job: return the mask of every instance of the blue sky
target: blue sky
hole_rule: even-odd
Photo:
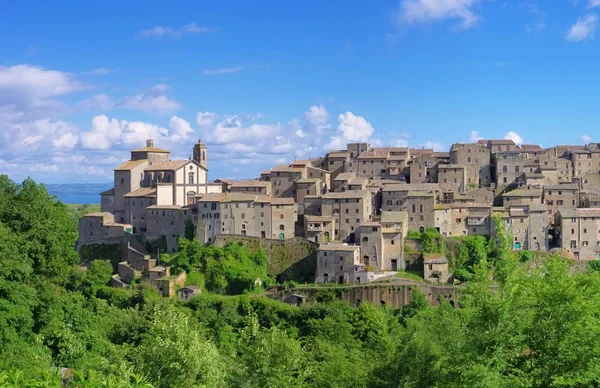
[[[172,150],[172,158],[187,158],[198,136],[209,144],[210,179],[251,177],[274,164],[324,154],[329,148],[338,148],[348,141],[367,140],[376,145],[402,145],[447,149],[453,142],[510,137],[520,142],[548,145],[597,141],[600,47],[595,35],[600,11],[600,0],[560,0],[544,2],[485,0],[322,1],[223,1],[219,2],[109,1],[60,1],[54,2],[5,0],[0,7],[0,171],[19,181],[27,176],[48,183],[109,181],[114,167],[129,156],[127,151],[143,145],[145,139],[153,136],[156,145]]]

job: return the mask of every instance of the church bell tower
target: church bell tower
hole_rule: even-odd
[[[194,145],[193,150],[193,159],[206,169],[208,169],[207,166],[207,149],[206,144],[203,144],[200,138],[197,143]]]

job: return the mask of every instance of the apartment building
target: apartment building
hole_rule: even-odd
[[[367,277],[364,266],[360,257],[360,247],[357,245],[348,245],[340,243],[329,243],[325,244],[321,244],[317,252],[317,268],[316,272],[315,283],[367,283]]]
[[[251,180],[239,180],[241,181],[234,182],[228,187],[230,192],[235,193],[249,193],[253,194],[271,196],[271,181]]]
[[[437,168],[440,163],[438,159],[432,156],[426,155],[420,155],[413,158],[413,159],[409,165],[409,169],[410,183],[414,184],[419,183],[427,183],[438,182],[438,170]]]
[[[317,196],[321,195],[325,193],[325,185],[323,181],[319,178],[302,178],[296,181],[296,196],[295,198],[298,205],[298,212],[300,215],[304,214],[304,197],[309,196]]]
[[[451,237],[455,237],[467,235],[491,235],[491,221],[492,207],[491,203],[463,203],[455,202],[448,204],[441,204],[437,206],[434,211],[435,222],[434,224],[442,236]]]
[[[346,172],[346,164],[350,162],[351,158],[350,153],[345,151],[331,151],[326,155],[325,160],[325,166],[322,167],[330,172],[330,182],[328,182],[328,187],[333,187],[333,182],[337,176],[341,173]]]
[[[361,223],[371,220],[372,213],[371,194],[368,190],[351,190],[343,192],[329,192],[321,197],[321,216],[332,217],[335,219],[335,234],[333,240],[342,241],[346,241],[354,244],[356,237],[355,231]]]
[[[574,209],[578,207],[579,193],[579,188],[577,184],[573,183],[569,184],[548,185],[543,186],[543,201],[548,207],[549,223],[553,225],[554,223],[556,212],[563,209]]]
[[[335,218],[330,216],[330,217],[310,215],[304,215],[304,235],[307,240],[319,243],[327,243],[331,241],[335,235]]]
[[[541,204],[542,203],[543,191],[541,188],[533,187],[523,187],[505,193],[502,195],[504,208],[507,208],[518,205]]]
[[[285,197],[296,198],[296,182],[306,176],[306,167],[294,167],[286,165],[279,165],[271,170],[272,195],[276,197]]]
[[[575,259],[586,260],[596,260],[600,259],[600,208],[577,209],[560,209],[556,214],[556,222],[559,245],[572,254]]]
[[[439,185],[442,191],[450,191],[460,193],[465,192],[467,188],[466,184],[467,184],[466,180],[467,178],[466,169],[464,165],[451,164],[447,164],[443,165],[441,163],[438,167],[438,179]]]
[[[548,249],[548,232],[547,205],[539,203],[529,203],[531,204],[510,206],[509,208],[494,208],[494,213],[499,216],[507,234],[512,234],[512,246],[514,250],[530,250],[539,251]],[[495,234],[495,224],[492,219],[492,234]]]
[[[491,150],[480,144],[475,143],[473,144],[453,144],[450,151],[450,163],[465,166],[466,186],[468,190],[483,186],[490,186],[492,179],[490,163],[491,163]]]

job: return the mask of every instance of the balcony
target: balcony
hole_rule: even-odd
[[[324,230],[323,225],[324,224],[308,224],[307,227],[307,231],[312,232],[321,232]]]
[[[467,225],[470,226],[480,226],[485,225],[485,223],[486,219],[482,217],[468,217],[467,220]]]

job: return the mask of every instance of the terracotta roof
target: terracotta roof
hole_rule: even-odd
[[[143,164],[149,162],[145,159],[140,159],[142,160],[132,160],[125,162],[119,166],[114,169],[114,170],[119,171],[123,171],[130,170]]]
[[[438,169],[465,169],[465,166],[461,164],[438,164]]]
[[[439,185],[436,183],[415,183],[411,184],[403,183],[394,183],[396,184],[391,184],[383,186],[382,190],[385,191],[428,191],[439,190]]]
[[[370,196],[370,192],[367,190],[349,190],[342,192],[328,192],[321,197],[324,199],[349,199],[364,198]]]
[[[296,181],[297,184],[312,184],[320,182],[322,182],[321,179],[317,178],[303,178]]]
[[[448,264],[448,260],[444,257],[435,257],[429,258],[425,257],[423,261],[424,264]]]
[[[102,195],[106,195],[111,196],[109,195],[114,195],[115,191],[114,192],[114,188],[112,188],[110,189],[105,191],[99,194]]]
[[[338,174],[334,180],[335,181],[344,181],[344,180],[348,181],[353,178],[355,177],[355,173],[351,172],[344,172],[346,173],[342,173]]]
[[[234,182],[230,184],[231,188],[242,187],[269,187],[272,183],[268,181],[250,180],[239,180],[241,181]]]
[[[580,208],[576,209],[558,209],[562,217],[567,218],[591,217],[600,217],[600,208]]]
[[[542,195],[542,191],[541,189],[533,188],[519,188],[506,193],[502,194],[503,197],[531,197],[540,196]]]
[[[355,177],[349,180],[348,185],[364,185],[368,183],[368,179],[363,177]]]
[[[184,207],[176,205],[153,205],[146,208],[149,209],[159,209],[176,210],[180,210]]]
[[[504,139],[502,140],[490,140],[487,142],[491,145],[516,145],[513,140]]]
[[[563,184],[549,185],[544,185],[543,188],[545,190],[578,190],[579,186],[575,183],[567,183]]]
[[[291,167],[287,165],[279,165],[277,166],[270,171],[275,172],[291,172],[300,173],[305,170],[304,169],[304,168]]]
[[[210,193],[206,194],[199,194],[195,197],[201,197],[196,201],[201,202],[220,202],[225,196],[225,194],[221,193]]]
[[[156,196],[156,188],[148,187],[141,187],[124,195],[124,197],[143,197]]]
[[[386,152],[363,152],[356,158],[359,159],[387,159],[390,155]]]
[[[176,170],[188,163],[191,160],[173,160],[175,161],[170,161],[160,162],[154,163],[145,168],[146,171],[151,171],[172,170]]]
[[[304,216],[307,222],[333,222],[334,218],[335,217],[321,216],[306,215]]]
[[[533,150],[531,151],[538,150],[542,150],[542,148],[540,145],[530,144],[522,144],[521,147],[521,149],[526,150]]]
[[[141,148],[130,151],[131,152],[143,152],[162,153],[169,153],[169,151],[155,147],[143,147],[145,148]]]
[[[404,221],[406,221],[408,217],[408,213],[405,211],[382,211],[381,216],[381,223],[406,222]]]
[[[327,156],[330,158],[350,157],[350,153],[346,151],[332,151],[327,154]]]
[[[289,197],[282,197],[278,198],[273,198],[271,201],[271,205],[294,205],[295,203],[294,199]]]
[[[332,251],[350,251],[352,252],[357,250],[361,247],[357,245],[349,245],[342,243],[323,243],[325,244],[320,244],[319,249],[319,250]]]

